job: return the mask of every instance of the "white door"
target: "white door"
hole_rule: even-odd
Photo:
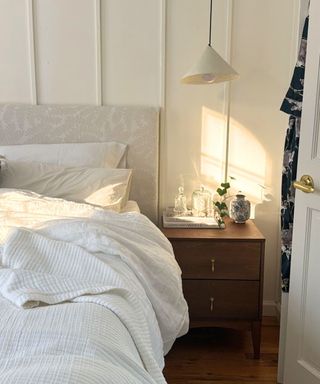
[[[320,0],[311,0],[310,9],[310,18],[306,65],[306,71],[299,154],[298,179],[303,175],[310,175],[314,180],[315,191],[311,193],[305,193],[297,189],[296,196],[295,216],[293,236],[293,246],[289,300],[285,363],[284,384],[320,384],[320,378],[320,140]]]

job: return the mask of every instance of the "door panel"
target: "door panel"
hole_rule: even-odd
[[[300,343],[301,347],[299,360],[301,365],[310,372],[316,374],[320,372],[320,332],[318,331],[320,322],[320,308],[317,304],[320,297],[320,291],[319,276],[320,268],[319,245],[318,239],[320,232],[320,210],[307,209],[307,228],[309,229],[306,234],[304,261],[303,281],[305,282],[302,289],[301,300],[302,330]]]
[[[319,330],[320,318],[320,243],[319,239],[320,229],[320,146],[319,142],[320,126],[320,27],[320,0],[311,0],[305,79],[303,108],[301,126],[298,172],[298,179],[303,175],[310,175],[314,178],[315,189],[314,193],[307,193],[297,190],[295,204],[295,215],[293,233],[293,245],[289,299],[284,381],[285,384],[320,384],[320,334]]]

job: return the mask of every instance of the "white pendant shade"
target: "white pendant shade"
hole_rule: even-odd
[[[210,46],[212,45],[208,45],[202,55],[198,63],[183,77],[181,81],[186,84],[207,84],[216,83],[233,80],[239,78],[239,74]]]

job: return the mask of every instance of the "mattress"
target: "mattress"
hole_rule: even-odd
[[[162,371],[164,364],[163,356],[171,347],[176,338],[188,330],[188,309],[182,293],[181,271],[174,258],[171,245],[158,229],[144,216],[131,207],[130,212],[118,213],[91,206],[19,191],[0,190],[0,384],[27,384],[118,383],[165,383]]]

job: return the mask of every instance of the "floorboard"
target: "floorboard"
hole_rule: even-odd
[[[185,336],[177,340],[173,348],[166,357],[166,367],[164,371],[168,384],[260,384],[276,384],[279,332],[279,325],[277,319],[272,317],[266,317],[263,319],[261,353],[261,360],[253,360],[251,337],[249,332],[224,329],[193,329]]]

